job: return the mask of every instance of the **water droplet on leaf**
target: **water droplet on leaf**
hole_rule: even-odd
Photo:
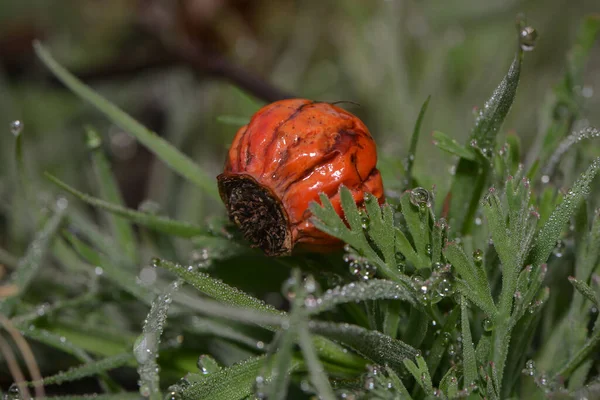
[[[535,47],[536,40],[538,35],[536,30],[533,27],[527,26],[521,29],[519,33],[519,42],[520,46],[523,51],[532,51]]]
[[[417,187],[410,191],[410,202],[414,205],[418,207],[431,207],[431,197],[429,192],[425,189],[421,187]]]
[[[23,124],[22,121],[18,120],[15,120],[10,123],[10,129],[11,133],[15,136],[17,136],[21,133],[23,128]]]

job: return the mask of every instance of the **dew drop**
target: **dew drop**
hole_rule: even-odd
[[[149,386],[147,385],[142,385],[141,387],[140,385],[139,391],[140,395],[144,397],[149,397],[151,391]]]
[[[534,376],[536,372],[535,362],[532,360],[528,360],[525,365],[525,367],[522,371],[523,374],[530,376]]]
[[[178,400],[182,399],[181,395],[176,391],[170,391],[165,395],[164,400]]]
[[[416,206],[420,208],[424,208],[431,207],[431,197],[429,192],[425,189],[421,187],[418,187],[411,190],[409,197],[411,203]]]
[[[481,249],[478,249],[473,252],[473,259],[475,263],[477,266],[481,266],[482,265],[484,253],[483,252]]]
[[[297,283],[296,279],[293,277],[289,277],[282,285],[282,290],[281,288],[282,294],[283,296],[290,301],[292,301],[296,296],[296,292],[295,288]]]
[[[21,120],[15,120],[10,123],[10,129],[11,133],[15,136],[19,136],[23,129],[23,124]]]
[[[265,399],[267,395],[265,390],[266,388],[265,378],[260,375],[255,378],[254,387],[254,393],[257,399]]]
[[[23,400],[22,396],[21,395],[20,390],[16,383],[13,383],[9,388],[7,392],[4,397],[4,400]]]
[[[493,330],[494,326],[492,320],[489,318],[485,318],[483,321],[483,327],[485,331],[489,332]]]
[[[559,239],[556,244],[556,245],[553,250],[553,255],[558,258],[561,258],[564,254],[566,247],[563,241]]]
[[[520,46],[523,51],[532,51],[535,47],[536,40],[538,35],[536,30],[533,27],[527,26],[521,29],[519,33],[519,42]]]
[[[313,275],[309,275],[304,279],[303,284],[303,286],[306,292],[310,294],[315,293],[318,289],[318,284]]]
[[[318,301],[316,297],[314,295],[310,294],[311,295],[307,295],[304,301],[305,306],[308,308],[313,308],[317,306],[318,305]]]

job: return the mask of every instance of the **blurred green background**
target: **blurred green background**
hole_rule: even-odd
[[[207,170],[217,175],[236,126],[217,121],[218,116],[249,117],[258,105],[242,95],[225,75],[233,68],[296,96],[329,101],[347,100],[359,103],[360,107],[348,103],[347,108],[364,119],[378,141],[382,160],[403,158],[418,110],[428,95],[432,96],[418,153],[417,174],[446,173],[449,159],[433,147],[427,133],[435,128],[464,141],[473,123],[473,107],[482,105],[509,66],[515,49],[515,16],[522,12],[540,34],[535,51],[527,53],[516,103],[504,127],[506,131],[514,129],[527,147],[537,131],[537,112],[551,88],[562,75],[566,53],[584,15],[600,11],[598,0],[508,0],[345,1],[139,0],[10,0],[0,3],[0,125],[5,133],[0,138],[1,245],[19,253],[29,230],[12,198],[15,190],[11,173],[13,165],[13,138],[8,127],[13,119],[23,121],[28,165],[35,176],[47,169],[85,192],[91,192],[83,125],[92,124],[103,134],[128,205],[136,207],[145,199],[152,199],[173,215],[200,218],[215,212],[216,204],[203,204],[146,151],[49,77],[32,53],[31,40],[40,38],[60,61],[111,100],[190,155]],[[600,52],[597,45],[588,65],[584,88],[589,125],[600,126],[599,97],[595,92],[600,83]],[[179,57],[176,50],[182,41],[198,50],[201,66]]]
[[[343,106],[363,119],[378,142],[381,162],[390,165],[403,161],[417,113],[429,94],[431,98],[416,159],[416,173],[426,188],[436,183],[441,194],[450,180],[449,167],[454,159],[433,147],[428,132],[438,129],[464,143],[474,122],[473,108],[482,105],[506,73],[516,49],[515,17],[522,12],[540,35],[535,50],[526,54],[517,98],[503,132],[514,130],[528,148],[538,131],[539,110],[564,72],[565,58],[584,15],[600,12],[599,0],[337,0],[2,0],[0,6],[0,246],[15,256],[22,255],[36,228],[27,205],[23,200],[17,184],[11,121],[22,120],[27,171],[36,184],[39,202],[49,202],[58,191],[43,179],[42,171],[49,171],[80,190],[97,194],[86,147],[84,125],[93,125],[100,132],[128,207],[156,207],[174,218],[201,223],[225,210],[174,174],[134,140],[56,82],[33,55],[31,42],[39,38],[59,61],[96,90],[189,155],[215,177],[221,170],[228,146],[238,127],[232,121],[247,119],[261,104],[282,94],[327,101],[350,101]],[[586,100],[584,112],[590,126],[600,126],[600,47],[597,43],[591,54],[581,93]],[[387,173],[387,182],[391,188],[394,173]]]

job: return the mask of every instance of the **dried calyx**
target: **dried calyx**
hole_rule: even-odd
[[[266,187],[259,184],[252,176],[242,174],[230,176],[226,174],[220,174],[217,179],[221,197],[227,208],[230,218],[240,229],[245,237],[253,246],[261,249],[269,256],[279,256],[291,254],[292,246],[292,236],[289,224],[289,220],[280,200]]]

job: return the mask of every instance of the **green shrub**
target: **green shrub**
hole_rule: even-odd
[[[20,399],[26,391],[94,376],[105,393],[96,399],[139,398],[138,392],[125,392],[119,375],[137,368],[140,394],[151,399],[226,399],[299,397],[392,399],[399,398],[600,398],[600,317],[600,237],[599,186],[592,181],[600,170],[600,158],[592,159],[573,144],[600,136],[595,128],[576,129],[581,107],[580,89],[584,62],[600,28],[599,17],[587,18],[568,60],[566,76],[554,89],[554,102],[543,110],[543,128],[529,154],[522,153],[517,135],[501,136],[501,126],[515,99],[524,52],[532,48],[535,31],[519,26],[519,46],[508,72],[477,116],[468,145],[461,145],[440,131],[434,132],[434,144],[458,158],[448,195],[438,198],[434,190],[423,189],[412,172],[421,121],[426,118],[427,100],[417,119],[402,181],[389,184],[404,190],[381,206],[367,195],[365,210],[358,210],[347,188],[340,188],[345,220],[340,219],[325,196],[311,208],[317,228],[345,241],[345,254],[308,254],[269,260],[248,247],[228,222],[216,217],[208,227],[171,219],[155,211],[125,209],[102,148],[102,139],[91,127],[86,130],[99,198],[80,192],[49,173],[45,176],[62,190],[102,212],[100,224],[63,197],[31,216],[41,227],[23,258],[17,261],[2,252],[2,262],[17,266],[5,288],[17,288],[0,301],[3,326],[78,360],[78,364],[60,373],[11,388],[6,399]],[[35,51],[48,68],[69,88],[134,137],[181,176],[218,202],[216,181],[175,147],[144,127],[69,74],[38,44]],[[51,255],[64,274],[78,274],[87,278],[77,286],[42,286],[39,275],[44,255]],[[23,168],[24,154],[18,125],[14,127],[15,149],[24,196],[35,211],[39,202]],[[248,293],[270,293],[287,275],[282,290],[290,309],[283,312]],[[580,174],[567,192],[561,192],[555,178],[561,159],[571,156],[569,176]],[[39,305],[38,290],[56,290],[54,303]],[[135,319],[149,309],[145,322]]]

